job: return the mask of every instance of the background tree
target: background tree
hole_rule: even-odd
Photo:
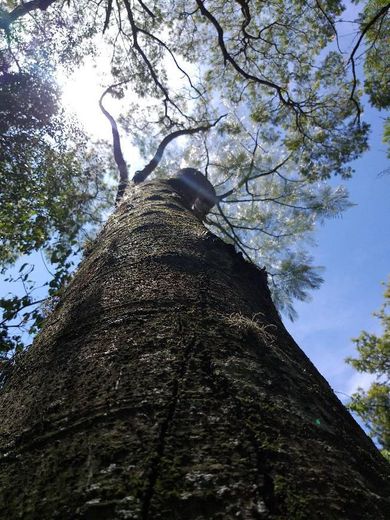
[[[387,312],[390,302],[390,282],[388,282],[385,294],[385,302],[381,310],[373,315],[379,318],[383,327],[383,334],[380,336],[363,331],[358,338],[354,340],[358,354],[358,358],[348,358],[347,362],[360,372],[374,374],[376,378],[367,391],[360,389],[352,395],[352,400],[348,405],[349,409],[358,415],[366,425],[371,435],[382,447],[382,452],[388,459],[390,455],[390,316]]]
[[[389,84],[388,72],[390,68],[389,35],[390,24],[388,16],[385,16],[389,9],[389,2],[382,0],[371,0],[366,2],[360,16],[360,25],[366,48],[364,54],[365,90],[369,97],[371,103],[379,109],[390,107]],[[361,43],[358,39],[357,45]]]
[[[104,210],[112,206],[113,197],[108,178],[113,166],[104,158],[107,153],[102,143],[92,143],[75,118],[69,115],[61,105],[61,91],[55,77],[60,60],[63,68],[75,66],[77,52],[59,55],[49,54],[43,31],[32,34],[20,29],[12,33],[6,32],[0,51],[0,238],[1,242],[0,267],[2,274],[8,271],[6,281],[23,282],[23,293],[2,297],[0,301],[4,316],[0,323],[0,351],[5,357],[24,346],[23,332],[36,333],[49,306],[43,307],[47,299],[45,295],[37,297],[37,292],[43,293],[34,281],[34,266],[28,255],[38,250],[46,259],[51,277],[46,283],[48,296],[55,302],[63,285],[68,281],[75,264],[81,245],[102,221]],[[9,268],[21,257],[25,258],[14,272]]]

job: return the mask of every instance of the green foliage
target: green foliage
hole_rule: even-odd
[[[358,338],[354,339],[358,354],[358,358],[347,358],[347,362],[360,372],[374,374],[376,379],[367,391],[360,389],[354,394],[348,406],[350,410],[358,414],[368,428],[372,437],[381,445],[384,451],[384,455],[389,454],[390,446],[390,314],[387,313],[387,309],[390,305],[390,280],[385,291],[385,302],[381,310],[373,315],[380,319],[384,333],[380,336],[363,331]]]
[[[389,76],[390,66],[390,18],[388,14],[385,16],[381,17],[370,27],[365,36],[366,49],[364,66],[365,74],[365,80],[364,85],[366,93],[369,95],[372,105],[380,109],[390,107],[390,80]],[[388,0],[368,0],[359,19],[363,28],[380,10],[388,5]]]
[[[104,172],[96,150],[92,149],[78,123],[69,116],[61,105],[61,91],[55,80],[54,59],[49,59],[48,49],[36,35],[31,36],[27,31],[20,31],[7,35],[7,43],[0,51],[0,238],[2,247],[0,253],[0,266],[14,261],[19,257],[46,246],[57,232],[63,241],[72,243],[82,227],[91,219],[88,213],[98,212],[108,203],[97,199],[98,194],[105,191]]]
[[[390,118],[388,118],[385,120],[384,129],[384,134],[383,139],[384,143],[388,144],[387,157],[390,158]]]

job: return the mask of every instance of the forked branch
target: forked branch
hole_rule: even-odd
[[[217,33],[218,42],[223,58],[225,64],[228,63],[244,78],[255,83],[263,85],[276,91],[278,97],[282,104],[291,108],[292,108],[297,115],[303,112],[302,107],[290,98],[289,93],[281,86],[271,81],[260,78],[244,70],[231,55],[228,50],[225,43],[224,30],[218,21],[211,12],[206,9],[204,4],[204,0],[196,0],[196,3],[201,13],[214,27]],[[242,5],[242,1],[238,3]]]

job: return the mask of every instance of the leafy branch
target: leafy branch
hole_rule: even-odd
[[[209,20],[214,27],[217,33],[219,47],[220,47],[225,64],[230,63],[233,67],[241,76],[258,84],[269,87],[274,90],[275,90],[281,102],[286,106],[294,109],[295,113],[304,112],[299,104],[291,99],[287,91],[279,85],[273,82],[254,75],[244,70],[237,62],[228,51],[225,43],[224,34],[224,30],[212,13],[205,8],[203,0],[196,0],[196,2],[202,15]],[[242,1],[238,3],[242,5]]]

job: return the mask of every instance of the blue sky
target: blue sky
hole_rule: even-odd
[[[351,367],[344,362],[345,357],[355,354],[355,347],[350,338],[358,336],[362,329],[372,332],[381,332],[379,320],[372,316],[372,312],[379,309],[383,301],[384,286],[380,283],[387,280],[390,273],[390,174],[380,175],[381,171],[390,167],[389,161],[386,157],[386,146],[382,143],[383,121],[384,114],[367,106],[363,119],[371,123],[370,149],[363,157],[353,163],[356,172],[352,179],[347,182],[351,200],[356,205],[345,212],[341,218],[327,221],[324,226],[318,228],[316,235],[317,247],[312,250],[316,265],[323,265],[326,269],[324,275],[325,282],[319,290],[313,293],[312,301],[308,303],[297,303],[296,308],[300,316],[295,323],[284,321],[290,333],[335,390],[349,394],[359,385],[366,386],[371,378],[359,374]],[[340,399],[345,400],[343,394],[339,394]]]

